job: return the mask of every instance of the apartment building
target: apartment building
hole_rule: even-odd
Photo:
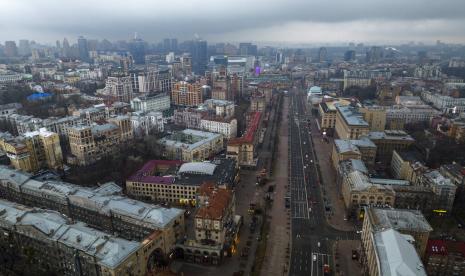
[[[103,157],[115,153],[121,144],[133,138],[133,132],[131,122],[129,116],[118,116],[108,119],[109,123],[98,125],[69,127],[68,132],[70,149],[72,156],[68,158],[68,162],[74,164],[84,166],[94,163]]]
[[[3,133],[0,137],[0,149],[5,152],[11,163],[14,168],[27,172],[36,172],[41,169],[45,168],[52,169],[62,169],[63,165],[63,157],[61,149],[59,135],[56,133],[48,131],[42,128],[37,131],[27,132],[24,135],[15,137],[7,133]]]
[[[460,241],[440,240],[434,239],[436,240],[429,240],[427,246],[426,255],[424,260],[427,270],[428,275],[432,276],[453,275],[463,275],[465,272],[465,242]]]
[[[340,162],[344,160],[355,159],[359,159],[364,161],[365,165],[371,168],[374,166],[376,153],[377,149],[375,144],[366,138],[364,138],[357,140],[348,140],[336,139],[335,138],[331,157],[333,164],[334,168],[337,169]]]
[[[322,132],[326,132],[327,134],[332,135],[333,134],[336,122],[336,117],[337,111],[335,105],[335,104],[339,104],[340,105],[345,106],[350,104],[350,101],[342,99],[336,99],[338,100],[330,101],[325,101],[319,104],[318,108],[319,122],[320,128]]]
[[[180,81],[178,82],[174,82],[172,86],[171,95],[171,104],[178,106],[198,106],[203,103],[203,97],[202,93],[201,84],[197,82],[192,82]]]
[[[164,247],[163,242],[158,232],[156,232],[142,241],[127,240],[92,228],[81,222],[72,221],[64,215],[55,211],[35,208],[31,208],[4,200],[0,200],[0,228],[4,234],[0,237],[3,253],[12,256],[17,256],[15,261],[21,263],[22,259],[27,259],[35,264],[29,273],[43,272],[44,274],[51,273],[63,275],[75,275],[77,271],[84,275],[145,275],[155,269],[157,263],[163,260],[158,258],[157,251]]]
[[[157,231],[161,231],[161,238],[165,246],[161,249],[164,255],[171,251],[178,239],[184,235],[184,211],[176,208],[166,208],[141,202],[136,200],[130,199],[122,195],[122,189],[114,183],[108,183],[95,188],[87,188],[64,182],[52,180],[41,181],[32,178],[30,174],[17,171],[4,166],[0,166],[0,194],[2,198],[29,206],[54,210],[59,212],[74,220],[81,221],[92,227],[109,233],[116,234],[122,238],[130,240],[142,241]]]
[[[366,106],[360,108],[359,111],[363,116],[363,119],[368,123],[370,127],[370,131],[383,131],[385,130],[386,122],[386,112],[384,108],[380,106]]]

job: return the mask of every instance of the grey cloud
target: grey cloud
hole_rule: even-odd
[[[386,25],[401,22],[423,22],[434,21],[449,22],[450,26],[444,25],[448,32],[455,30],[453,35],[465,37],[465,32],[452,27],[453,22],[464,19],[465,1],[457,0],[432,1],[426,0],[393,0],[389,1],[371,0],[306,0],[268,0],[204,1],[198,0],[144,1],[140,0],[126,1],[91,1],[87,0],[79,1],[51,0],[40,1],[32,0],[11,0],[0,0],[0,25],[2,29],[0,40],[32,36],[39,40],[60,39],[64,36],[72,37],[80,34],[98,38],[107,37],[111,39],[127,39],[135,30],[148,40],[158,40],[166,36],[185,38],[192,38],[194,33],[211,38],[220,37],[224,38],[224,34],[241,31],[251,31],[255,29],[271,29],[293,22],[301,22],[331,25],[345,23],[349,26],[354,22],[362,21],[371,22],[382,22]]]

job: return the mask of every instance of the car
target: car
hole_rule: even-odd
[[[313,254],[313,261],[316,261],[317,259],[317,255],[315,254]]]
[[[319,241],[317,244],[318,247],[321,247],[321,243]]]

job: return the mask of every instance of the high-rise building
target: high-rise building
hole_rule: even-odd
[[[64,57],[70,57],[71,55],[71,49],[68,41],[67,38],[64,38],[63,42],[62,46],[63,44],[62,55]]]
[[[24,56],[31,54],[31,49],[30,47],[29,40],[24,40],[24,39],[19,41],[19,50],[18,48],[19,55]]]
[[[80,36],[77,41],[78,43],[79,58],[83,61],[88,61],[89,57],[88,47],[87,43],[87,39],[83,38],[85,37]]]
[[[171,100],[174,105],[189,106],[197,106],[203,103],[203,99],[201,85],[200,83],[191,83],[184,81],[173,83],[171,94]]]
[[[5,43],[4,52],[5,56],[10,57],[14,57],[18,56],[18,50],[15,41],[6,41]]]
[[[176,38],[172,38],[171,41],[171,51],[173,52],[177,52],[178,48],[178,40]]]
[[[193,41],[191,52],[192,60],[192,70],[195,74],[200,75],[204,75],[207,65],[207,42],[203,40],[195,40],[197,41]]]
[[[110,96],[112,100],[121,102],[125,102],[129,103],[133,96],[133,89],[131,79],[131,77],[108,77],[106,82],[106,86],[102,92],[105,95]]]
[[[171,39],[167,38],[166,37],[163,41],[163,48],[164,52],[170,52],[171,50]]]
[[[347,61],[351,61],[355,60],[356,54],[357,53],[353,50],[349,50],[345,52],[344,56],[344,60]]]
[[[136,64],[145,64],[145,43],[142,39],[138,38],[136,33],[134,39],[130,42],[129,46],[129,50],[132,56],[135,63]]]
[[[258,51],[257,49],[257,45],[255,45],[251,43],[240,43],[239,46],[239,54],[241,55],[245,55],[256,56]]]
[[[318,59],[320,63],[323,62],[327,61],[327,49],[325,47],[321,47],[319,50],[318,57]]]

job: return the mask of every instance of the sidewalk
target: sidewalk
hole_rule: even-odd
[[[278,150],[276,159],[281,161],[275,163],[274,174],[274,179],[269,185],[275,185],[274,201],[269,213],[272,217],[270,222],[271,227],[268,235],[265,259],[262,266],[260,274],[264,276],[273,275],[287,275],[287,265],[289,261],[287,251],[289,247],[290,230],[288,213],[285,207],[284,197],[286,193],[286,186],[288,183],[288,168],[287,164],[288,156],[288,126],[287,121],[289,98],[285,97],[283,104],[283,112],[282,117],[284,121],[279,125],[279,139]]]
[[[346,210],[342,196],[338,192],[341,187],[337,187],[336,174],[335,170],[332,165],[331,157],[333,141],[330,137],[329,143],[324,141],[322,135],[318,129],[315,117],[311,117],[311,135],[317,160],[315,160],[320,168],[320,183],[323,196],[329,201],[332,209],[330,214],[326,216],[328,223],[333,227],[339,230],[346,231],[353,231],[355,228],[351,222],[345,220]]]
[[[360,276],[362,275],[361,271],[361,267],[358,260],[352,260],[352,250],[356,250],[360,247],[361,243],[360,241],[355,241],[349,240],[351,241],[339,241],[334,244],[334,262],[336,266],[334,275],[347,276]]]

